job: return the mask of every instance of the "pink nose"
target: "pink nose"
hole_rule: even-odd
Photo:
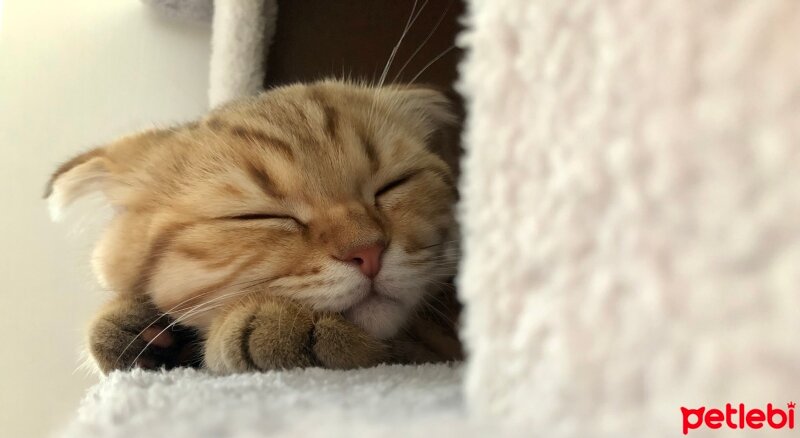
[[[364,246],[358,247],[348,252],[342,257],[336,257],[340,260],[357,265],[362,273],[369,278],[374,278],[379,272],[381,268],[381,256],[385,248],[384,244],[371,244]]]

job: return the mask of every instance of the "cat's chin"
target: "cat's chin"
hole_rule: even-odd
[[[345,318],[357,325],[373,336],[379,339],[387,339],[394,335],[400,328],[405,318],[406,311],[402,305],[398,300],[372,292],[366,297],[343,312]]]

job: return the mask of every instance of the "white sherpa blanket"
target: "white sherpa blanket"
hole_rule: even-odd
[[[456,432],[463,436],[485,436],[486,429],[465,419],[461,389],[461,366],[428,365],[424,366],[383,366],[366,370],[342,371],[312,369],[219,377],[191,369],[156,372],[113,373],[89,392],[79,411],[78,419],[62,434],[62,438],[167,437],[291,437],[302,436],[349,437],[358,436],[409,437],[453,436]]]

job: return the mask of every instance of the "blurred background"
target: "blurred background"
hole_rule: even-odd
[[[80,209],[89,218],[69,217],[64,223],[52,224],[41,196],[47,178],[57,165],[76,154],[133,130],[190,119],[204,112],[207,102],[210,27],[164,19],[137,1],[79,0],[0,0],[0,201],[0,279],[0,341],[3,361],[0,367],[0,437],[43,437],[67,421],[78,405],[81,395],[98,378],[79,368],[85,323],[104,297],[92,277],[89,261],[91,246],[103,222],[92,218],[92,210]]]

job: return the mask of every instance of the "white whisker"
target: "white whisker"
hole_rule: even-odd
[[[432,65],[447,54],[452,50],[456,48],[455,43],[446,49],[440,54],[423,67],[411,80],[410,83],[414,83],[419,77],[422,74]]]
[[[392,82],[396,82],[404,70],[409,64],[416,56],[419,52],[427,43],[434,34],[441,24],[444,19],[447,15],[447,13],[452,5],[453,0],[451,0],[448,4],[444,11],[436,23],[433,28],[422,42],[414,52],[410,56],[407,61],[403,64],[394,77]]]
[[[415,0],[413,4],[412,9],[404,29],[397,43],[394,47],[381,75],[378,85],[378,87],[383,87],[386,77],[398,50],[401,45],[411,26],[422,11],[429,0],[425,1],[416,15],[415,12],[418,0]]]

